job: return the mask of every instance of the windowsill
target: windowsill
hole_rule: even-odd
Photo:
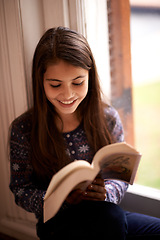
[[[129,187],[120,205],[124,210],[132,212],[136,212],[152,216],[160,218],[160,210],[159,212],[160,206],[160,190],[136,184],[132,185],[134,186],[129,186]]]
[[[130,185],[127,191],[127,192],[138,195],[144,197],[151,198],[149,199],[159,200],[160,202],[160,190],[153,188],[137,184],[132,184],[134,185]]]

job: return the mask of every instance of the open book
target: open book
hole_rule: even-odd
[[[51,218],[57,213],[65,199],[72,190],[80,188],[80,189],[85,190],[88,186],[94,179],[100,173],[104,180],[111,179],[121,180],[130,184],[133,184],[141,156],[142,155],[132,147],[124,142],[120,143],[115,143],[104,147],[99,150],[95,155],[91,164],[84,160],[79,160],[72,162],[64,167],[53,176],[51,180],[45,195],[44,200],[44,223]]]

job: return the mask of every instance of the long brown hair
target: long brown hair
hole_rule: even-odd
[[[93,153],[103,146],[112,142],[112,138],[107,128],[106,119],[104,113],[104,105],[101,98],[101,93],[98,76],[94,59],[90,48],[86,39],[80,34],[67,28],[60,27],[54,28],[47,30],[40,40],[36,48],[33,60],[32,74],[33,88],[33,111],[32,113],[33,117],[31,141],[32,145],[32,162],[36,175],[42,179],[48,181],[52,175],[65,165],[70,162],[65,150],[66,148],[62,134],[58,129],[55,122],[57,115],[53,105],[46,98],[43,85],[43,77],[48,65],[55,62],[60,59],[65,61],[71,64],[85,69],[89,71],[89,86],[87,95],[83,101],[82,101],[77,110],[80,116],[84,116],[82,120],[85,132]]]

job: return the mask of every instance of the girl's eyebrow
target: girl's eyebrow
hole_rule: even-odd
[[[51,81],[62,82],[61,80],[55,79],[46,79],[47,81]]]
[[[62,80],[56,79],[45,79],[48,81],[63,82]],[[80,78],[84,78],[85,76],[86,75],[82,75],[78,76],[76,78],[72,79],[73,81],[79,79]]]
[[[79,76],[75,77],[77,78],[71,79],[73,80],[80,79],[78,78],[83,78],[87,75],[81,75]]]

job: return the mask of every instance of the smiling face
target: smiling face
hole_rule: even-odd
[[[51,65],[48,66],[46,71],[44,74],[44,88],[47,99],[53,104],[58,114],[59,114],[62,119],[66,115],[72,114],[76,114],[76,111],[79,105],[83,100],[86,96],[88,91],[88,70],[78,67],[72,65],[62,60],[61,59],[58,63]]]

